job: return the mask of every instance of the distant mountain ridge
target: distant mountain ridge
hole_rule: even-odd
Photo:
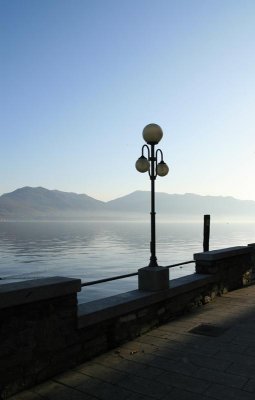
[[[0,196],[0,220],[50,220],[71,219],[76,220],[85,219],[117,219],[121,218],[134,219],[144,219],[145,215],[150,212],[150,192],[144,191],[136,191],[125,196],[106,202],[97,200],[85,194],[78,194],[70,192],[65,192],[57,190],[49,190],[42,187],[24,187]],[[255,221],[255,201],[245,200],[239,200],[232,197],[212,196],[203,196],[189,193],[185,194],[169,194],[160,192],[156,194],[156,210],[159,218],[176,220],[201,218],[202,214],[210,214],[219,219],[231,217]]]
[[[15,219],[48,218],[59,218],[64,217],[66,213],[75,215],[77,211],[86,213],[93,211],[97,211],[101,209],[104,203],[84,194],[69,193],[56,190],[49,190],[42,187],[33,188],[29,187],[23,187],[12,192],[5,194],[0,197],[0,218],[5,219]]]

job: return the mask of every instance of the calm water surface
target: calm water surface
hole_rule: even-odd
[[[3,282],[55,276],[63,276],[81,278],[84,282],[126,273],[137,272],[137,269],[148,265],[150,254],[149,248],[150,236],[150,223],[134,222],[0,222],[0,276]],[[158,263],[163,266],[191,260],[194,253],[202,251],[203,231],[203,222],[200,223],[182,223],[178,224],[164,223],[157,223],[157,251]],[[255,224],[216,223],[211,225],[210,249],[215,249],[233,246],[244,245],[255,241]],[[79,296],[80,301],[88,301],[137,288],[137,277],[125,279],[97,285],[83,289]],[[194,263],[186,266],[170,269],[170,279],[193,273],[194,269]]]

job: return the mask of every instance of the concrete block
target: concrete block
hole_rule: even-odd
[[[139,290],[150,291],[155,291],[167,289],[169,288],[169,270],[168,268],[160,267],[146,267],[138,270],[138,286]]]

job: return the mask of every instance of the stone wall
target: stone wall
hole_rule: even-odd
[[[32,281],[21,282],[17,284],[0,284],[0,316],[1,320],[0,337],[0,383],[3,396],[8,396],[38,383],[61,372],[142,334],[149,330],[199,306],[213,300],[215,296],[224,294],[228,290],[235,289],[249,283],[250,271],[254,264],[254,246],[243,247],[227,249],[211,252],[201,253],[194,255],[196,262],[196,274],[191,275],[170,281],[170,288],[152,292],[140,290],[136,290],[104,299],[77,305],[77,293],[81,288],[81,280],[58,277]]]
[[[212,274],[218,277],[218,278],[228,290],[234,290],[250,283],[252,278],[252,273],[254,262],[253,253],[255,249],[252,245],[247,246],[240,246],[194,254],[194,258],[196,262],[196,272],[203,274]]]
[[[49,278],[12,284],[0,285],[0,318],[1,322],[0,331],[0,387],[6,396],[33,385],[71,366],[73,350],[76,350],[77,342],[75,336],[77,324],[77,292],[80,288],[80,281],[66,278]]]

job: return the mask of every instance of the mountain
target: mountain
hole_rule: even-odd
[[[23,187],[13,192],[5,194],[0,197],[0,219],[52,219],[79,217],[81,215],[85,216],[92,212],[97,212],[104,208],[104,202],[92,198],[84,194],[68,193],[56,190],[49,190],[42,187],[33,188],[29,187]]]
[[[99,201],[85,194],[68,193],[56,190],[50,190],[40,187],[34,188],[28,187],[24,187],[0,196],[0,220],[30,220],[35,219],[46,220],[75,219],[73,220],[88,219],[147,219],[150,212],[150,192],[142,191],[137,191],[108,202]],[[232,197],[212,196],[204,196],[188,193],[183,195],[179,194],[156,193],[156,205],[157,219],[175,221],[200,219],[205,214],[211,214],[215,220],[220,219],[230,220],[237,219],[242,220],[255,221],[255,201],[251,201],[239,200]]]
[[[174,194],[160,193],[156,193],[156,206],[157,218],[161,218],[165,219],[168,215],[170,219],[192,219],[200,217],[205,214],[210,214],[219,219],[228,219],[229,217],[242,220],[243,219],[255,221],[255,201],[234,199],[233,197],[213,196],[203,196],[191,193],[181,194]],[[106,203],[108,208],[120,212],[150,213],[150,193],[145,191],[138,191]]]

